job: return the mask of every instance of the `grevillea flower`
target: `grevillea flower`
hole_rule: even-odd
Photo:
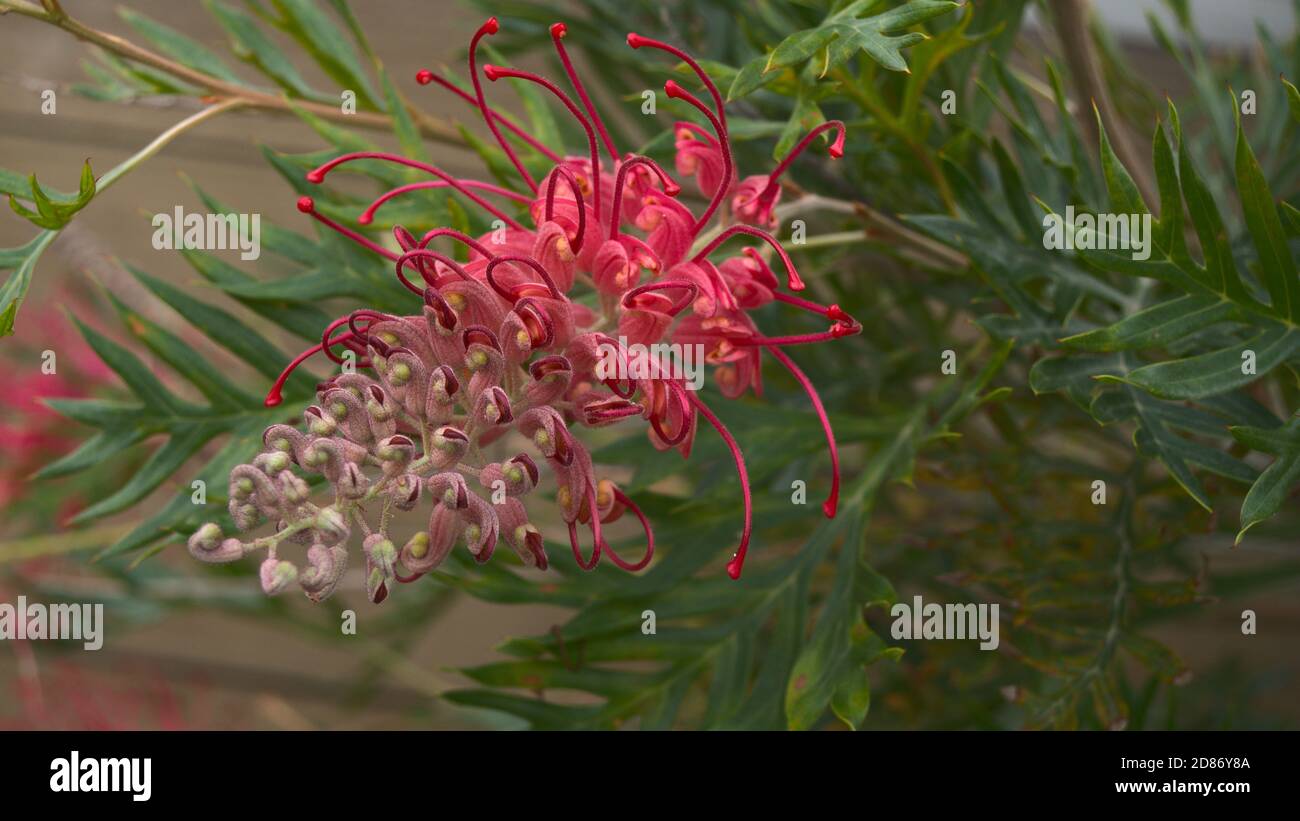
[[[741,445],[681,375],[653,363],[649,371],[600,367],[610,351],[619,367],[629,365],[629,344],[695,345],[727,398],[760,391],[761,358],[766,352],[802,385],[824,429],[834,478],[823,511],[834,517],[839,487],[838,455],[829,421],[815,389],[784,349],[858,333],[862,327],[843,311],[793,295],[805,286],[791,258],[773,234],[782,172],[825,131],[836,130],[829,154],[841,157],[846,129],[834,120],[809,133],[770,174],[738,178],[721,94],[693,57],[666,43],[629,33],[629,47],[659,51],[685,62],[708,94],[708,103],[670,79],[664,91],[698,110],[710,128],[678,122],[675,170],[694,179],[708,203],[695,210],[678,199],[683,187],[651,158],[619,152],[565,51],[565,24],[551,26],[552,40],[576,100],[553,81],[530,72],[478,62],[478,46],[499,29],[495,17],[480,26],[469,46],[469,91],[425,69],[415,79],[443,87],[475,107],[519,176],[523,193],[481,181],[459,178],[433,165],[379,152],[345,153],[308,173],[308,182],[320,184],[333,169],[361,159],[382,160],[424,171],[431,179],[401,186],[380,196],[357,217],[364,226],[389,201],[414,189],[451,188],[507,227],[477,238],[443,227],[418,238],[399,226],[391,249],[319,212],[310,196],[299,199],[299,210],[386,259],[414,298],[410,316],[359,309],[325,327],[321,341],[291,361],[266,398],[267,406],[279,405],[281,387],[294,369],[316,353],[342,363],[340,351],[353,353],[357,368],[319,384],[316,403],[304,411],[305,430],[278,424],[266,430],[264,453],[231,473],[230,513],[242,531],[266,520],[277,523],[276,534],[244,543],[207,524],[190,538],[190,551],[202,560],[227,561],[267,548],[260,575],[268,594],[297,583],[314,601],[333,593],[349,562],[346,543],[354,525],[362,531],[366,589],[372,601],[382,601],[394,581],[410,582],[439,566],[459,542],[484,563],[502,540],[527,565],[545,569],[550,561],[524,503],[541,484],[541,464],[549,469],[576,563],[589,570],[604,557],[623,569],[638,571],[653,559],[652,525],[635,502],[598,469],[574,430],[644,419],[654,447],[689,456],[701,419],[723,439],[734,460],[745,510],[740,542],[726,570],[733,579],[741,575],[753,525],[751,492]],[[486,102],[486,88],[503,77],[533,83],[558,101],[588,137],[585,155],[571,156],[541,142]],[[830,322],[819,332],[783,337],[764,336],[749,312],[772,302],[784,303]],[[602,528],[629,511],[641,523],[647,545],[635,562],[613,551]],[[409,510],[428,498],[429,526],[400,545],[387,534],[390,508]],[[317,508],[296,470],[323,475],[335,491],[335,504]],[[492,461],[485,453],[511,432],[524,436],[535,449]],[[553,163],[545,176],[533,177],[515,145],[527,144]],[[277,553],[285,539],[307,544],[307,568],[300,570]],[[362,516],[363,507],[383,506],[382,524],[373,529]],[[463,261],[436,249],[435,241],[464,246]],[[734,256],[715,258],[736,238],[748,241]],[[594,308],[572,300],[578,290],[595,291]],[[768,252],[781,262],[784,281],[768,266]],[[581,548],[580,528],[590,529],[590,550]]]

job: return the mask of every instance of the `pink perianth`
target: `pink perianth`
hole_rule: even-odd
[[[723,176],[706,210],[694,225],[693,232],[698,234],[709,221],[727,195],[734,173],[734,159],[732,155],[729,138],[724,122],[697,98],[673,80],[668,80],[665,84],[665,93],[671,98],[680,99],[696,108],[707,118],[716,133],[723,156],[724,168]]]
[[[634,155],[620,165],[616,177],[610,225],[609,239],[617,239],[622,207],[622,195],[627,173],[630,168],[637,165],[642,165],[651,169],[658,177],[666,195],[670,197],[675,197],[681,192],[681,187],[664,172],[661,167],[650,158],[638,155]]]

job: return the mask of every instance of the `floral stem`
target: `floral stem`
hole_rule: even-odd
[[[245,87],[193,69],[123,38],[88,26],[64,11],[57,2],[46,2],[43,8],[25,0],[0,0],[0,15],[12,12],[51,25],[129,61],[149,66],[205,90],[209,96],[222,100],[241,99],[244,107],[287,113],[297,108],[329,120],[343,121],[372,130],[392,131],[392,118],[379,112],[358,112],[346,114],[337,106],[304,100],[290,100],[286,97]],[[432,117],[409,105],[408,111],[417,126],[426,137],[441,143],[460,146],[464,141],[458,130],[445,121]]]

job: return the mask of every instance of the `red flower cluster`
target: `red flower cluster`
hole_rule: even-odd
[[[425,171],[432,179],[401,186],[381,195],[357,219],[364,226],[385,203],[412,190],[451,188],[499,221],[497,230],[476,238],[442,227],[417,238],[400,226],[394,230],[397,248],[390,249],[318,212],[311,197],[301,197],[298,209],[393,263],[401,283],[424,301],[421,312],[407,317],[361,309],[330,324],[317,344],[292,361],[266,397],[268,407],[280,403],[280,389],[293,369],[316,352],[343,362],[336,349],[353,352],[358,366],[375,370],[376,379],[347,373],[319,386],[319,405],[307,409],[309,437],[281,425],[268,432],[268,449],[285,451],[300,468],[321,470],[347,498],[362,499],[381,491],[411,504],[424,487],[436,501],[428,533],[395,555],[376,557],[366,539],[371,595],[391,577],[405,582],[436,566],[461,536],[479,561],[486,560],[500,533],[530,565],[547,566],[541,540],[518,499],[538,482],[537,467],[526,454],[488,465],[466,463],[483,446],[514,430],[531,439],[557,479],[559,502],[579,566],[593,568],[603,554],[630,571],[646,566],[653,553],[653,531],[638,507],[614,483],[597,477],[589,452],[570,432],[573,425],[602,426],[642,416],[654,446],[689,456],[700,417],[718,431],[734,458],[744,502],[744,532],[727,572],[739,578],[752,531],[751,495],[742,448],[681,375],[653,366],[649,373],[612,377],[599,367],[603,351],[614,350],[625,365],[630,345],[686,344],[703,353],[725,397],[761,390],[760,356],[766,350],[802,384],[823,426],[834,474],[824,513],[834,516],[839,484],[838,456],[829,421],[813,385],[782,348],[856,334],[862,327],[836,305],[823,306],[786,292],[762,253],[752,247],[717,262],[711,257],[733,237],[756,241],[779,257],[789,292],[805,288],[792,259],[773,234],[782,173],[821,133],[836,131],[828,153],[841,157],[846,129],[836,120],[817,127],[769,174],[738,179],[721,93],[696,60],[672,45],[629,33],[629,46],[665,52],[688,65],[708,93],[712,106],[670,79],[664,91],[700,111],[711,129],[683,121],[676,125],[676,172],[694,178],[707,204],[698,215],[678,199],[682,187],[650,157],[619,153],[565,51],[563,23],[551,27],[552,39],[578,101],[544,76],[478,62],[477,48],[499,26],[494,17],[478,29],[469,46],[470,92],[427,70],[416,81],[444,87],[477,108],[528,193],[453,175],[435,166],[384,152],[340,155],[306,175],[320,184],[333,169],[358,160],[382,160]],[[488,105],[483,83],[504,78],[533,82],[557,99],[588,136],[586,156],[564,156]],[[261,513],[290,523],[298,495],[287,477],[278,491],[274,474],[285,467],[264,457],[246,470],[271,475],[243,476],[231,511],[248,525]],[[781,337],[763,336],[749,312],[777,300],[830,322],[821,332]],[[646,554],[634,564],[612,552],[600,529],[629,509],[641,520],[647,537]],[[237,558],[252,546],[223,545],[209,529],[194,554],[213,559]],[[528,145],[554,163],[540,181],[531,174],[511,140]],[[485,489],[504,484],[506,497],[489,503],[470,492],[462,474],[476,477]],[[466,246],[464,263],[430,246],[440,238]],[[577,524],[589,525],[594,545],[588,559],[578,547]],[[281,587],[291,573],[268,559],[269,588]],[[381,463],[385,478],[366,484],[359,467]],[[593,308],[570,299],[578,288],[596,293]],[[323,531],[311,524],[296,534],[311,542]],[[325,526],[328,544],[338,545],[338,529]]]

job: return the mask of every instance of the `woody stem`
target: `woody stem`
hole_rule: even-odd
[[[241,100],[241,106],[283,113],[292,113],[294,107],[326,119],[346,122],[369,129],[392,132],[392,117],[378,112],[344,113],[339,106],[304,100],[289,100],[279,95],[263,92],[224,80],[184,65],[118,36],[90,27],[65,12],[55,3],[48,9],[23,0],[0,0],[0,14],[12,12],[51,25],[127,60],[154,68],[202,89],[210,96],[228,100]],[[422,133],[430,139],[444,144],[462,146],[465,141],[456,128],[409,105],[408,112]]]

